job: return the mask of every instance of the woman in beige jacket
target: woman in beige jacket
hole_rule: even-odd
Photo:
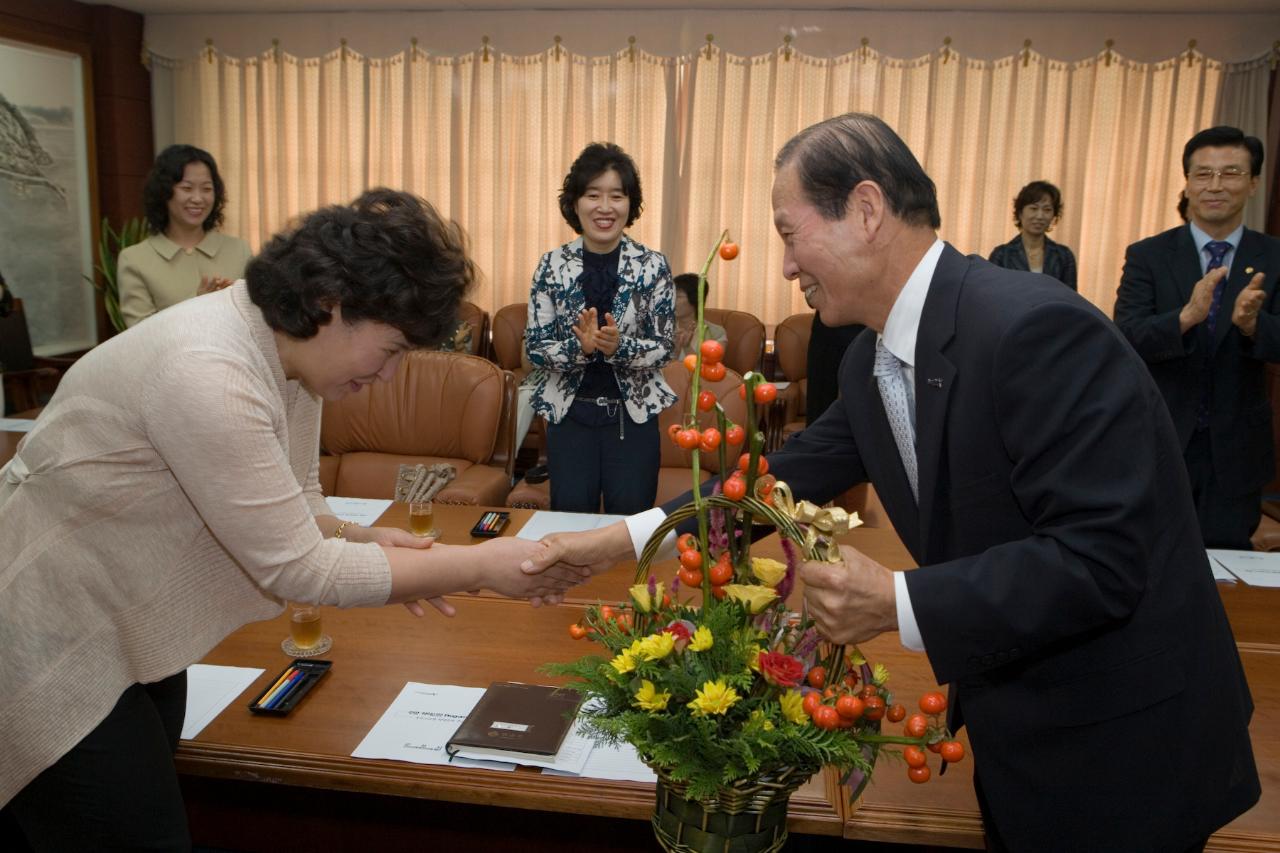
[[[246,241],[215,230],[222,224],[226,190],[213,157],[208,152],[190,145],[171,145],[158,155],[144,187],[144,208],[150,235],[143,241],[122,251],[117,264],[121,312],[128,328],[159,311],[190,298],[220,288],[242,277],[251,253]]]
[[[420,615],[423,598],[450,616],[453,609],[439,596],[484,587],[515,598],[552,599],[581,577],[566,567],[531,576],[520,571],[544,546],[507,536],[474,546],[425,545],[404,531],[358,527],[333,518],[318,487],[318,440],[322,399],[335,400],[394,374],[406,349],[436,344],[450,328],[474,273],[459,231],[419,198],[375,189],[348,206],[322,209],[268,244],[247,270],[247,279],[209,296],[185,302],[95,348],[74,365],[0,477],[0,798],[35,850],[124,849],[182,850],[190,847],[173,758],[185,710],[185,669],[239,626],[279,615],[285,599],[344,607],[406,602]]]

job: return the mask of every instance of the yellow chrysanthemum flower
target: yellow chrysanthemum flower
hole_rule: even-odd
[[[658,711],[665,710],[671,697],[669,692],[658,693],[654,684],[648,680],[642,680],[641,686],[635,694],[634,705],[646,711]]]
[[[610,665],[620,674],[624,674],[635,670],[635,657],[632,649],[621,651],[614,659],[610,661]]]
[[[696,714],[705,716],[715,714],[723,715],[741,698],[734,688],[726,685],[723,680],[705,682],[703,687],[697,691],[694,699],[686,705]]]
[[[754,723],[758,723],[764,731],[770,731],[774,729],[773,723],[767,719],[763,711],[757,709],[751,713],[751,721]]]
[[[650,613],[654,608],[654,603],[649,591],[649,586],[646,582],[642,584],[637,584],[629,588],[630,595],[635,602],[638,610],[644,613]]]
[[[785,577],[787,569],[786,565],[778,561],[769,558],[753,557],[751,561],[752,571],[755,577],[763,584],[769,587],[775,587]]]
[[[698,652],[704,651],[711,648],[713,644],[713,635],[709,628],[705,626],[699,626],[695,631],[690,641],[689,648],[691,651]]]
[[[667,631],[661,633],[647,636],[640,641],[636,654],[655,661],[664,658],[674,650],[675,636]]]
[[[750,613],[755,614],[760,612],[778,597],[775,590],[766,586],[743,584],[726,584],[723,588],[728,598],[742,602],[747,608]]]
[[[804,725],[810,723],[810,718],[803,708],[803,696],[798,690],[790,690],[780,696],[779,700],[782,712],[785,718],[794,724]]]

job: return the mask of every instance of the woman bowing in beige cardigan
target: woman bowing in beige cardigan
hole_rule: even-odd
[[[95,348],[74,365],[0,477],[0,803],[36,850],[125,849],[181,850],[190,847],[173,758],[185,710],[185,669],[244,623],[276,617],[286,599],[344,607],[406,602],[420,614],[424,598],[451,615],[444,594],[483,588],[514,597],[549,600],[582,578],[566,567],[527,577],[520,569],[545,546],[507,536],[473,546],[428,547],[404,531],[353,526],[333,517],[317,486],[321,403],[391,378],[407,349],[437,344],[449,330],[474,274],[459,230],[417,197],[375,189],[348,206],[322,209],[270,242],[247,269],[247,280],[176,306]]]

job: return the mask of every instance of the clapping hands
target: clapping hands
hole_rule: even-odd
[[[196,292],[197,296],[203,295],[223,289],[232,284],[232,280],[217,276],[202,276]]]
[[[587,308],[580,313],[573,330],[585,355],[591,356],[598,350],[609,358],[616,352],[619,342],[619,331],[611,313],[605,313],[603,325],[599,323],[597,309]]]

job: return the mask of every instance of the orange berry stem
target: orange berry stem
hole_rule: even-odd
[[[707,273],[717,254],[720,246],[729,236],[726,228],[713,247],[699,274],[696,310],[696,341],[695,348],[696,360],[690,386],[690,419],[693,424],[698,424],[697,402],[700,386],[702,363],[702,344],[705,340],[706,330],[704,311]],[[701,492],[699,448],[694,447],[691,452],[691,472],[693,484],[693,502],[695,507],[699,533],[699,547],[705,561],[710,562],[710,553],[708,543],[708,521]],[[704,572],[702,588],[704,607],[712,599],[709,572]]]

